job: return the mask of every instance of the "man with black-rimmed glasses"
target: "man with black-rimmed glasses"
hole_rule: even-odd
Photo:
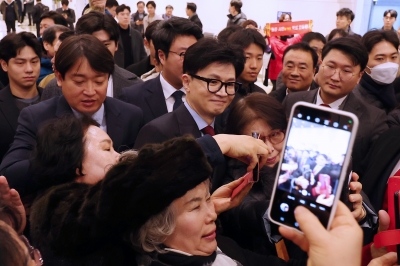
[[[140,132],[136,141],[135,148],[139,148],[148,143],[161,143],[168,139],[189,134],[197,138],[207,134],[212,135],[221,133],[221,129],[215,124],[215,118],[223,112],[231,102],[235,94],[240,88],[241,84],[235,81],[243,70],[245,61],[243,50],[238,47],[237,48],[225,43],[220,43],[216,40],[212,39],[202,39],[187,50],[185,54],[185,59],[183,63],[183,70],[182,81],[186,94],[186,100],[183,104],[177,99],[174,104],[173,108],[173,112],[166,114],[148,123]],[[200,61],[198,55],[202,55]]]

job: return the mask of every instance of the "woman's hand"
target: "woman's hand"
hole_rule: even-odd
[[[379,225],[378,232],[380,232],[385,231],[389,229],[390,219],[390,218],[387,212],[383,210],[380,210],[378,214],[379,218]],[[378,258],[388,253],[386,247],[378,248],[375,247],[374,244],[372,244],[370,249],[372,258]]]
[[[244,177],[238,179],[220,187],[211,195],[211,200],[213,201],[216,213],[218,215],[223,212],[232,208],[237,207],[248,193],[252,187],[253,183],[248,183],[240,193],[235,197],[231,201],[231,196],[234,189],[240,185],[243,181]]]
[[[393,266],[397,265],[397,253],[393,252],[391,252],[372,260],[368,265],[369,266]]]
[[[7,180],[4,176],[0,176],[0,203],[10,207],[10,209],[14,211],[15,212],[15,216],[19,218],[21,223],[20,224],[19,228],[14,228],[14,229],[18,234],[22,234],[25,228],[26,224],[26,212],[18,192],[14,189],[10,189]]]
[[[358,181],[359,177],[358,174],[357,174],[353,172],[352,175],[352,180],[349,185],[349,188],[353,193],[349,195],[349,200],[353,205],[353,209],[352,213],[357,222],[359,222],[364,219],[367,214],[362,204],[363,200],[362,196],[360,193],[362,189],[362,184]]]

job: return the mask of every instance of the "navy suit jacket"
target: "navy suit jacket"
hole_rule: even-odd
[[[10,187],[17,189],[22,196],[35,192],[39,188],[31,177],[30,160],[36,144],[36,134],[44,122],[60,117],[66,114],[72,114],[72,111],[64,96],[59,96],[37,104],[24,108],[21,112],[18,119],[18,125],[14,140],[10,148],[4,158],[0,166],[0,174],[5,175],[9,183]],[[142,111],[137,107],[112,98],[107,97],[104,103],[106,117],[107,133],[113,141],[113,146],[116,151],[122,151],[133,147],[138,133],[143,125],[143,118]]]
[[[143,112],[144,122],[146,124],[156,118],[168,113],[164,95],[160,80],[160,75],[156,78],[152,79],[140,84],[133,85],[124,89],[123,87],[120,99],[126,102],[137,106],[141,108]]]

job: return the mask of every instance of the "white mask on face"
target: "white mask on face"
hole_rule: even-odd
[[[399,64],[391,62],[388,62],[381,64],[371,68],[367,66],[368,69],[370,69],[370,74],[367,73],[373,80],[380,84],[388,84],[392,83],[395,79],[399,68]]]

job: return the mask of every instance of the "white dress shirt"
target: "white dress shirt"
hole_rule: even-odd
[[[160,81],[163,91],[165,99],[168,112],[172,112],[173,110],[173,106],[175,102],[175,100],[173,96],[172,95],[176,90],[173,86],[168,83],[163,77],[162,72],[160,75]],[[184,88],[183,87],[179,90],[181,91],[185,94],[182,97],[182,101],[185,102],[186,102],[186,92]]]
[[[107,93],[106,96],[113,98],[113,77],[111,74],[109,77],[107,89]]]
[[[92,115],[91,118],[97,122],[100,126],[100,127],[103,131],[107,132],[106,117],[105,111],[104,104],[102,104],[99,110]],[[81,118],[82,116],[82,114],[72,108],[73,113],[77,118]]]
[[[339,110],[339,109],[344,101],[346,99],[347,95],[329,104],[328,105],[333,109]],[[320,95],[320,89],[321,91],[320,87],[318,90],[316,102],[315,104],[318,105],[325,104],[322,99]]]

